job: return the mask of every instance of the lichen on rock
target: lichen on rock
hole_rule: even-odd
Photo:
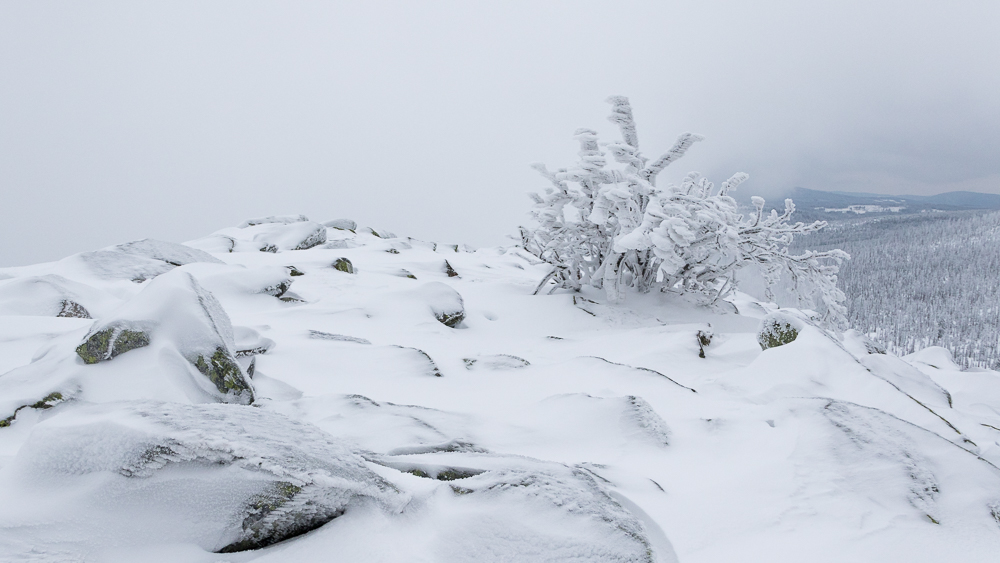
[[[198,370],[210,380],[222,394],[232,394],[237,396],[250,395],[250,400],[245,402],[252,402],[252,390],[245,380],[239,365],[229,352],[219,346],[209,358],[204,355],[198,355],[192,362]]]
[[[797,337],[803,326],[803,322],[799,319],[789,314],[777,312],[768,315],[762,320],[757,335],[757,341],[763,350],[778,347],[793,342]]]
[[[0,428],[7,427],[14,421],[19,411],[25,408],[30,408],[38,410],[43,410],[51,408],[55,405],[64,401],[63,395],[59,392],[50,393],[40,400],[30,405],[23,405],[15,409],[14,413],[4,419],[0,419]]]
[[[60,303],[61,311],[55,316],[59,317],[70,318],[78,318],[89,319],[93,318],[87,309],[75,301],[65,299]]]
[[[335,260],[332,265],[333,268],[339,271],[350,274],[354,274],[355,272],[353,265],[349,259],[341,257]]]
[[[113,323],[92,333],[76,348],[76,352],[86,364],[93,364],[103,361],[108,361],[121,354],[150,344],[149,331],[127,323]]]

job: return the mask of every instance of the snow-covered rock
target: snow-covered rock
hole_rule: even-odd
[[[415,293],[417,297],[425,302],[437,320],[448,327],[454,328],[458,327],[465,317],[464,303],[460,294],[451,287],[441,282],[430,282],[420,287]]]
[[[103,279],[125,279],[140,282],[150,279],[167,272],[178,266],[197,262],[222,263],[220,260],[199,249],[180,244],[150,239],[144,239],[96,251],[81,253],[64,261],[80,261],[93,275]]]
[[[179,271],[152,281],[144,290],[113,313],[110,317],[99,320],[90,331],[76,351],[87,365],[110,360],[121,354],[150,344],[154,339],[167,342],[213,384],[216,392],[227,401],[247,404],[253,400],[253,391],[235,358],[235,345],[232,326],[229,318],[218,301],[211,293],[202,288],[191,274]]]
[[[348,219],[337,219],[329,221],[323,223],[324,226],[335,229],[355,231],[357,228],[357,224],[355,221]]]
[[[252,227],[253,226],[269,224],[280,224],[285,225],[300,222],[307,222],[310,220],[304,215],[282,215],[280,216],[269,216],[260,218],[250,219],[239,225],[240,228]]]
[[[259,228],[253,239],[259,246],[260,250],[273,251],[304,250],[325,243],[327,239],[326,226],[311,222],[298,222],[289,224],[271,224]]]
[[[39,276],[30,276],[0,281],[0,315],[22,315],[91,318],[105,314],[122,302],[108,293],[85,284],[73,281],[56,274],[46,274]]]
[[[804,325],[802,319],[787,313],[778,311],[769,314],[761,320],[761,324],[757,334],[757,340],[763,351],[793,342],[797,337]]]
[[[117,403],[70,408],[37,425],[6,471],[0,486],[0,498],[5,505],[23,504],[24,510],[0,512],[0,538],[44,551],[44,545],[73,546],[84,552],[109,545],[140,545],[151,542],[190,542],[208,551],[227,552],[255,549],[310,531],[360,505],[373,503],[391,512],[398,511],[407,497],[367,467],[363,459],[329,435],[313,427],[261,409],[228,405],[185,405],[162,403]],[[42,528],[31,524],[40,520],[53,524]]]

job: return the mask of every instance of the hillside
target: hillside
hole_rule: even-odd
[[[800,237],[793,242],[793,250],[841,248],[853,257],[840,268],[838,284],[847,296],[848,316],[852,327],[872,335],[900,356],[930,346],[941,346],[949,349],[958,363],[966,367],[1000,368],[1000,289],[996,278],[1000,270],[1000,212],[963,211],[942,213],[871,217],[833,223],[821,231]]]
[[[415,240],[341,220],[318,224],[300,216],[257,219],[181,245],[146,239],[0,273],[0,560],[125,562],[414,561],[540,562],[921,561],[995,562],[1000,542],[1000,372],[961,370],[940,347],[903,358],[884,353],[858,333],[828,334],[794,311],[786,312],[800,330],[795,341],[762,351],[756,336],[761,320],[775,309],[743,295],[715,311],[660,294],[630,294],[623,304],[607,305],[602,292],[532,294],[549,267],[517,247],[477,249]],[[713,335],[700,358],[699,332]]]

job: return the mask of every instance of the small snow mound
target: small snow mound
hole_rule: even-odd
[[[492,355],[480,355],[470,358],[462,358],[467,370],[477,370],[481,369],[492,370],[506,370],[522,368],[530,365],[530,362],[517,356],[505,354],[496,354]]]
[[[0,315],[21,315],[90,318],[94,315],[104,314],[120,304],[119,300],[100,290],[55,274],[17,278],[8,281],[0,282]]]
[[[314,339],[356,343],[361,344],[369,345],[372,343],[369,340],[362,338],[330,333],[316,330],[309,330],[309,338]]]
[[[907,361],[923,364],[937,369],[946,370],[961,371],[962,368],[955,362],[951,353],[948,349],[937,346],[931,346],[918,351],[905,357]]]
[[[850,329],[844,332],[844,346],[852,353],[857,356],[876,354],[886,354],[887,350],[884,346],[874,341],[866,335],[854,329]]]
[[[235,344],[235,357],[244,357],[267,353],[276,343],[272,340],[263,336],[257,331],[248,327],[238,326],[234,326],[233,329]]]
[[[448,285],[440,282],[429,282],[416,290],[417,295],[427,304],[437,320],[448,327],[457,328],[465,317],[464,303],[460,294]]]

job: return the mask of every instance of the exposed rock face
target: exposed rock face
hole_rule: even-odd
[[[76,352],[86,364],[92,364],[110,360],[121,354],[150,344],[150,331],[137,323],[119,322],[112,322],[102,328],[91,333],[82,344],[77,347]]]
[[[238,395],[248,391],[249,389],[240,366],[233,356],[224,347],[218,347],[210,357],[204,354],[198,355],[194,362],[195,367],[215,385],[219,392],[225,395],[232,394]]]
[[[795,317],[785,313],[778,312],[767,315],[762,321],[757,334],[757,341],[763,350],[780,346],[793,342],[797,337],[803,326],[802,321]]]
[[[346,273],[350,274],[354,274],[355,272],[353,265],[349,259],[345,258],[338,258],[333,262],[332,267],[337,270]]]
[[[451,328],[455,328],[465,319],[464,303],[460,294],[448,285],[438,282],[432,282],[426,284],[418,290],[421,297],[426,300],[435,317],[440,322]]]
[[[57,317],[72,318],[78,318],[91,319],[92,317],[85,307],[74,301],[64,299],[61,303],[60,312],[56,315]]]
[[[65,399],[60,392],[52,392],[33,404],[29,404],[23,405],[14,410],[14,413],[4,419],[0,419],[0,428],[9,427],[16,417],[18,412],[25,408],[29,408],[39,410],[43,410],[51,408]]]

